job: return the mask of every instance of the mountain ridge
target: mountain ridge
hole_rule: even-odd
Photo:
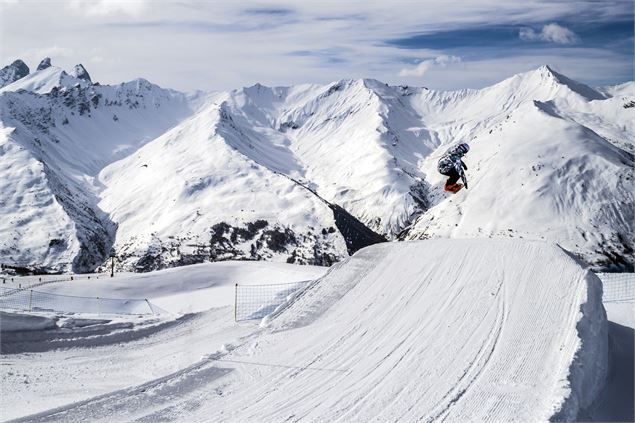
[[[4,224],[0,226],[0,262],[62,270],[89,271],[99,267],[113,251],[120,257],[119,268],[142,271],[200,261],[233,258],[274,260],[327,265],[349,254],[331,210],[316,197],[323,197],[378,234],[392,240],[445,236],[517,236],[554,239],[597,268],[632,268],[632,242],[627,231],[632,229],[632,168],[635,133],[627,85],[594,90],[544,66],[479,90],[434,91],[423,87],[392,86],[373,79],[345,79],[324,85],[312,84],[270,88],[257,84],[228,92],[187,94],[159,87],[141,78],[116,85],[99,85],[50,66],[23,77],[0,89],[0,120],[4,129],[0,140],[6,171]],[[450,198],[441,191],[435,162],[445,149],[462,140],[474,146],[468,157],[470,189]],[[503,180],[527,196],[526,207],[542,204],[549,209],[533,229],[530,215],[511,206],[515,194],[498,189]],[[502,219],[512,230],[461,216],[479,217],[496,210],[511,217]],[[24,199],[29,187],[39,187],[45,206],[32,206]],[[529,160],[545,172],[535,185],[525,182]],[[18,172],[32,160],[45,164],[30,176]],[[569,161],[548,155],[567,144]],[[18,220],[18,211],[56,218]],[[47,236],[28,235],[31,230],[47,227]],[[612,205],[609,213],[596,209],[593,202]],[[576,172],[583,177],[587,189],[577,188]],[[606,233],[595,237],[592,224]],[[567,185],[552,190],[554,180]],[[558,221],[566,230],[552,230]],[[564,200],[543,203],[545,197]],[[623,177],[610,177],[607,168]]]

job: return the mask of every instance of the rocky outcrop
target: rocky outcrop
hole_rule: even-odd
[[[48,56],[47,58],[44,58],[40,63],[37,68],[37,71],[43,70],[48,68],[51,67],[51,60]]]
[[[275,257],[286,259],[286,263],[326,266],[330,266],[344,258],[337,251],[333,244],[336,231],[333,227],[305,232],[295,231],[289,227],[263,220],[256,220],[240,226],[235,226],[223,221],[211,226],[207,235],[201,237],[190,234],[161,238],[156,234],[152,234],[146,242],[147,248],[141,251],[135,243],[141,241],[133,238],[131,243],[120,246],[117,252],[117,269],[121,271],[147,272],[172,267],[199,263],[229,260],[245,260],[250,261],[271,260]],[[107,264],[98,269],[99,272],[107,268]]]
[[[76,64],[71,74],[71,75],[79,79],[81,79],[92,83],[91,78],[89,74],[82,64]]]
[[[18,59],[9,65],[4,67],[0,71],[0,88],[10,84],[28,75],[30,71],[29,68],[22,60]]]

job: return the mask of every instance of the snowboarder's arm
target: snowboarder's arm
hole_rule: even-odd
[[[453,162],[456,172],[463,177],[464,173],[464,171],[462,165],[462,161],[459,159]]]
[[[467,190],[468,186],[466,176],[464,172],[461,173],[461,178],[464,184],[464,186]]]
[[[467,170],[467,167],[465,163],[461,160],[461,165],[463,168],[463,169]]]

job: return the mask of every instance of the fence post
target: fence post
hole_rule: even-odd
[[[236,323],[237,321],[237,303],[238,287],[238,283],[236,283],[235,286],[235,291],[234,310],[234,319]]]
[[[149,299],[145,299],[146,302],[153,316],[154,315],[155,315],[154,311],[151,305],[148,300]]]
[[[97,313],[99,316],[100,312],[100,299],[99,297],[95,297],[97,298]]]
[[[29,311],[32,311],[32,298],[33,290],[30,290],[29,299]]]

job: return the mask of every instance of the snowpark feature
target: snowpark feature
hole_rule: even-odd
[[[122,386],[105,376],[113,388],[89,398],[52,405],[35,415],[12,414],[21,421],[197,421],[523,421],[574,420],[590,406],[604,385],[608,368],[607,320],[601,300],[601,281],[558,245],[538,241],[470,239],[385,243],[366,248],[336,265],[257,328],[243,325],[229,326],[219,332],[206,326],[220,316],[213,309],[144,339],[121,344],[118,348],[100,347],[86,351],[103,365],[102,353],[114,353],[109,359],[127,363],[135,382],[149,365],[144,381]],[[131,365],[137,358],[138,347],[168,368],[160,369],[152,364]],[[186,355],[191,359],[198,354],[199,359],[174,366],[165,358]],[[26,366],[51,356],[16,357]],[[81,350],[48,352],[63,360],[63,356],[82,354]],[[180,341],[182,351],[173,350]]]

